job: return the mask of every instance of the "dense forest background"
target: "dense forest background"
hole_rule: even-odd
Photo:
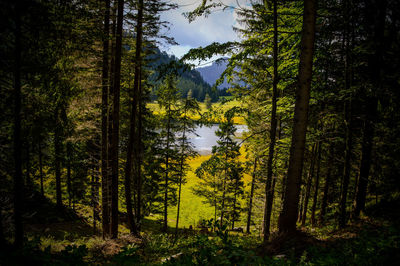
[[[235,28],[239,41],[212,44],[193,49],[179,59],[160,51],[159,46],[176,44],[173,37],[166,34],[169,24],[159,15],[179,7],[179,2],[151,0],[84,0],[67,1],[45,0],[1,1],[0,28],[0,262],[7,264],[81,265],[90,264],[252,265],[275,264],[391,265],[399,259],[400,155],[400,2],[395,0],[308,0],[285,1],[277,0],[251,1],[231,6],[221,1],[200,1],[192,11],[184,14],[189,22],[221,10],[236,12],[240,26]],[[192,61],[209,59],[218,54],[226,67],[216,84],[208,84],[194,68]],[[209,154],[199,154],[190,139],[200,127],[213,127],[218,140]],[[247,129],[238,136],[238,124]]]

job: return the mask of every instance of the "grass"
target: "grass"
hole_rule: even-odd
[[[179,228],[187,228],[191,225],[194,227],[200,221],[204,219],[208,220],[214,217],[214,208],[211,206],[203,202],[204,198],[194,194],[192,188],[197,186],[200,182],[200,179],[196,176],[195,171],[201,164],[203,162],[209,159],[211,155],[207,155],[203,156],[199,156],[194,158],[189,161],[190,169],[186,176],[186,183],[182,187],[181,206],[180,211],[180,215]],[[173,206],[168,209],[169,222],[169,226],[175,227],[176,220],[177,206]],[[243,177],[246,190],[250,187],[245,185],[251,181],[251,177],[249,174],[245,173]],[[238,159],[242,162],[246,162],[245,153],[244,147],[241,147],[241,155]],[[247,199],[242,199],[242,206],[245,206]]]
[[[194,228],[201,219],[208,219],[214,216],[214,209],[206,203],[203,203],[203,198],[193,193],[192,188],[199,184],[200,180],[196,175],[195,171],[200,165],[203,162],[210,158],[210,154],[206,156],[199,156],[190,160],[189,163],[191,170],[187,173],[186,178],[186,183],[182,187],[181,205],[180,214],[180,218],[179,227],[183,228],[184,227],[188,228],[191,224]],[[176,220],[177,206],[169,207],[169,225],[173,227],[175,226]]]
[[[228,110],[234,107],[242,107],[242,103],[236,100],[234,100],[224,103],[218,102],[212,104],[212,109],[214,110],[218,110],[218,113],[223,113]],[[153,103],[148,103],[147,106],[154,114],[159,114],[163,113],[163,111],[159,106],[157,102],[151,102]],[[200,102],[199,105],[200,107],[200,114],[197,114],[192,116],[191,118],[195,120],[199,120],[201,118],[201,114],[203,114],[209,110],[206,107],[205,103]],[[245,124],[245,118],[241,116],[235,116],[233,120],[235,124]],[[215,118],[216,123],[221,120],[221,117]]]

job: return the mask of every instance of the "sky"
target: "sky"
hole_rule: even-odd
[[[233,7],[223,11],[221,10],[213,12],[207,17],[199,17],[191,23],[183,16],[183,12],[188,12],[193,10],[201,4],[202,0],[175,0],[174,2],[178,4],[180,8],[165,12],[161,15],[161,19],[170,22],[170,28],[168,32],[168,35],[175,38],[175,40],[179,45],[160,47],[162,50],[179,58],[192,48],[196,48],[200,46],[206,46],[214,42],[225,42],[238,40],[238,36],[233,30],[232,26],[238,26],[236,19],[236,14]],[[229,6],[237,6],[237,0],[214,0]],[[239,3],[248,1],[240,0]]]

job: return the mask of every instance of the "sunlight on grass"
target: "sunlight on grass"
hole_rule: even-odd
[[[199,184],[200,180],[195,174],[195,170],[200,166],[200,164],[210,158],[210,154],[206,156],[199,156],[189,161],[191,169],[186,176],[186,183],[182,187],[181,206],[179,227],[184,227],[188,228],[190,225],[195,226],[202,219],[208,219],[214,216],[214,209],[210,206],[202,202],[204,200],[202,197],[198,196],[193,193],[192,188]],[[176,220],[177,206],[169,207],[169,226],[175,226]]]
[[[242,104],[238,101],[234,100],[230,101],[223,104],[218,102],[219,103],[213,103],[212,106],[214,109],[218,108],[224,112],[234,107],[241,107]],[[157,102],[150,102],[152,103],[147,103],[147,107],[155,114],[162,114],[164,111],[160,109],[160,108]],[[245,124],[245,120],[244,117],[238,116],[234,116],[233,120],[235,124]],[[208,109],[206,107],[205,103],[200,102],[199,104],[200,108],[200,112],[201,114],[205,113]],[[200,119],[200,115],[199,114],[191,116],[192,119],[196,120]],[[217,118],[218,121],[221,118]]]

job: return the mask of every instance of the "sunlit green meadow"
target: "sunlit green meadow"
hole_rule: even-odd
[[[223,103],[219,102],[215,103],[212,104],[212,109],[221,111],[221,113],[223,113],[228,110],[234,107],[242,107],[242,103],[236,100],[234,100],[227,102]],[[147,107],[155,114],[159,114],[163,112],[160,108],[157,102],[150,102],[152,103],[147,103]],[[199,104],[200,108],[200,114],[196,114],[191,116],[192,119],[196,120],[200,119],[201,115],[209,110],[206,107],[205,103],[201,102]],[[244,117],[240,116],[234,116],[233,120],[235,124],[245,124],[245,120]],[[220,121],[221,118],[215,118],[216,122]]]

